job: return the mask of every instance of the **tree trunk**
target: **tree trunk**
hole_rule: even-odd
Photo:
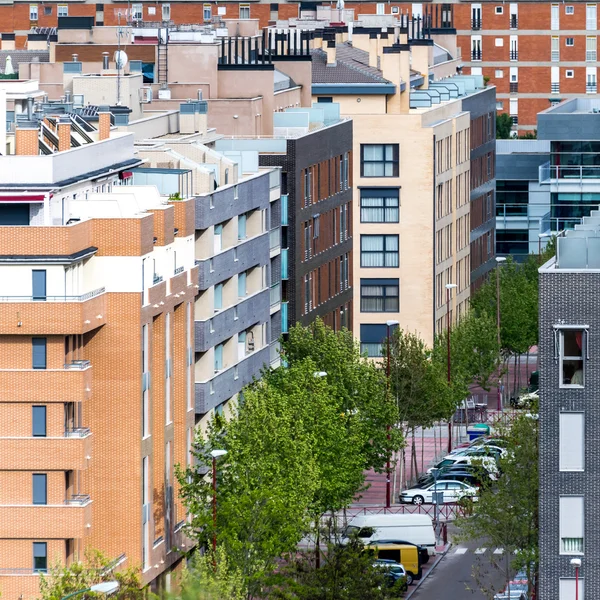
[[[421,427],[421,472],[425,471],[424,466],[424,429],[425,428]]]
[[[514,357],[514,363],[513,384],[513,388],[512,392],[511,397],[515,397],[516,392],[517,376],[517,354],[515,354]]]
[[[412,475],[411,479],[415,481],[418,479],[418,474],[419,474],[417,461],[416,446],[415,433],[415,429],[413,426],[412,431],[412,438],[411,459],[412,471],[411,475]]]

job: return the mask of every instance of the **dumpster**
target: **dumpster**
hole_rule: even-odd
[[[467,431],[468,437],[471,442],[480,437],[490,434],[490,428],[488,425],[479,423],[480,424],[475,424],[468,426]]]

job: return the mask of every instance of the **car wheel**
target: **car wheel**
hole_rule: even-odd
[[[407,584],[408,586],[412,585],[414,581],[413,576],[412,574],[407,572],[406,576]]]
[[[424,500],[423,496],[417,495],[413,497],[412,502],[415,505],[422,505],[424,502]]]

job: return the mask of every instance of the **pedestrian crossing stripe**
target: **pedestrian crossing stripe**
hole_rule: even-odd
[[[498,555],[502,555],[504,553],[504,549],[502,548],[496,548],[493,553],[494,554]]]
[[[481,548],[477,548],[474,553],[477,555],[484,554],[486,552],[487,548],[483,547]]]
[[[455,552],[455,554],[463,555],[464,554],[468,551],[468,548],[460,547],[458,547]]]

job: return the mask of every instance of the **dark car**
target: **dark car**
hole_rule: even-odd
[[[485,472],[482,472],[482,467],[475,465],[470,465],[462,463],[460,464],[447,466],[437,471],[438,479],[442,478],[447,479],[454,479],[450,475],[458,474],[462,476],[469,475],[473,479],[470,481],[460,478],[454,480],[464,481],[477,486],[481,485],[482,480],[487,476]],[[433,474],[429,473],[425,473],[418,479],[418,485],[430,485],[433,481]]]

